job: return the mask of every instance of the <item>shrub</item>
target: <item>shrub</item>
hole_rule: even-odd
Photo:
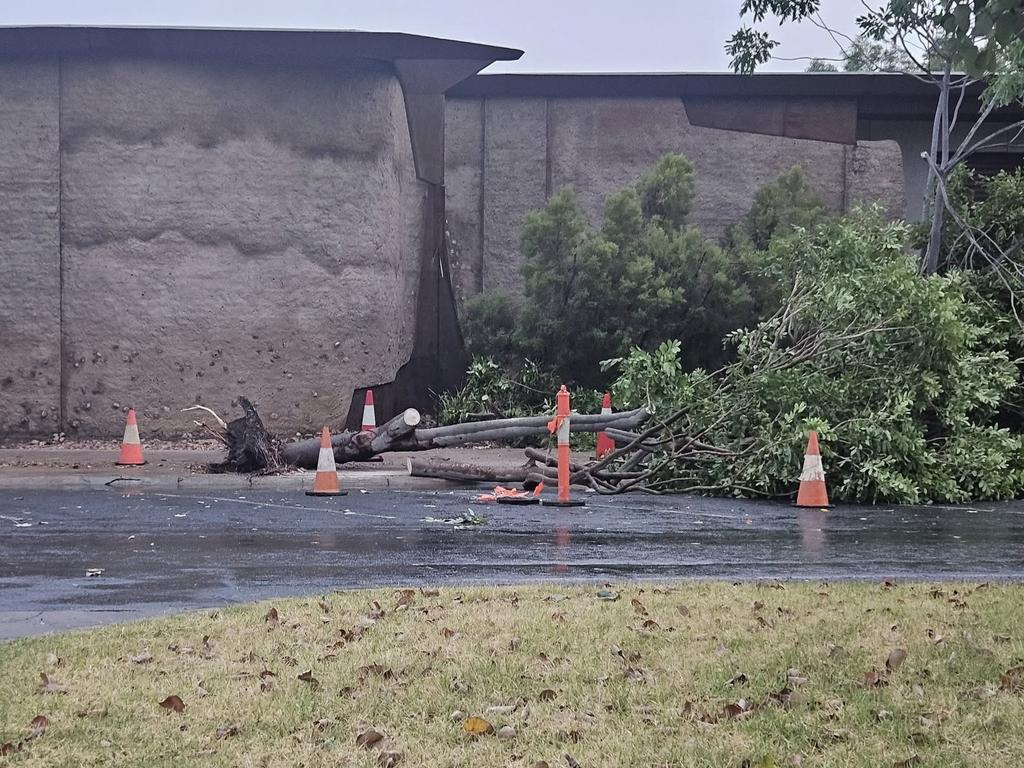
[[[485,292],[472,297],[465,302],[461,324],[467,353],[470,358],[490,358],[507,364],[520,359],[520,352],[516,337],[516,328],[520,308],[512,296],[501,293]]]
[[[683,360],[688,367],[720,365],[725,358],[721,337],[749,316],[750,293],[737,281],[737,270],[719,247],[685,224],[693,200],[695,182],[691,165],[679,155],[667,155],[635,184],[608,199],[601,230],[590,229],[571,189],[561,190],[550,199],[546,208],[528,215],[523,232],[525,299],[518,337],[521,352],[557,372],[562,379],[595,388],[604,382],[599,361],[624,354],[633,346],[654,349],[667,338],[683,339]]]

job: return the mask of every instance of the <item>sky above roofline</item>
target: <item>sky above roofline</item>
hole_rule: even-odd
[[[355,2],[351,0],[183,0],[106,0],[86,3],[79,0],[5,0],[0,6],[0,25],[119,25],[334,29],[403,32],[523,49],[526,53],[519,62],[496,62],[486,72],[638,72],[725,71],[729,67],[723,41],[741,24],[738,13],[741,0],[588,0],[518,0],[514,3],[479,0],[380,0]],[[835,57],[837,48],[827,33],[810,24],[779,26],[764,25],[782,43],[778,55],[795,60],[771,62],[764,71],[803,71],[809,56]],[[823,0],[823,16],[829,25],[846,32],[854,32],[854,18],[864,9],[859,0]]]

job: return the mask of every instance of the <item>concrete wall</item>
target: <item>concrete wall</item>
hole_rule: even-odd
[[[681,98],[499,98],[448,98],[446,121],[447,216],[454,243],[452,258],[457,297],[463,300],[482,289],[519,290],[519,235],[524,215],[543,204],[547,195],[565,184],[573,185],[585,210],[596,224],[608,196],[632,182],[667,152],[681,152],[694,163],[697,174],[697,196],[691,221],[714,238],[749,209],[756,191],[793,166],[801,165],[827,207],[838,212],[860,201],[880,201],[893,216],[904,211],[901,155],[894,142],[869,142],[853,148],[842,145],[695,127],[689,124]]]
[[[353,388],[391,381],[412,350],[427,186],[416,180],[402,90],[390,66],[367,62],[321,68],[147,59],[89,60],[65,58],[61,64],[11,65],[13,77],[0,76],[0,150],[2,223],[0,305],[4,354],[0,391],[0,434],[54,432],[60,408],[69,434],[119,435],[127,406],[137,407],[144,434],[179,434],[192,424],[180,408],[200,402],[231,418],[234,395],[254,396],[268,424],[282,435],[344,420]],[[63,280],[63,402],[58,404],[60,287]]]
[[[0,434],[47,434],[58,430],[60,376],[59,157],[58,68],[55,61],[30,61],[16,64],[0,63]]]

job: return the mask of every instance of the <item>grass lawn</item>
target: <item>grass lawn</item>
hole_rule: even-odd
[[[1016,585],[750,584],[688,583],[666,586],[633,584],[610,587],[560,586],[412,591],[355,591],[161,619],[0,644],[0,744],[6,743],[0,766],[562,766],[881,767],[1018,766],[1024,758],[1024,671],[1013,670],[1024,662],[1024,587]]]

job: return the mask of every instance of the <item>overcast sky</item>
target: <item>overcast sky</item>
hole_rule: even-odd
[[[526,51],[521,61],[494,65],[487,71],[541,72],[644,71],[717,71],[729,68],[722,44],[740,24],[738,13],[741,0],[443,0],[0,0],[0,25],[62,24],[204,26],[347,29],[406,32],[504,45]],[[769,27],[780,42],[779,57],[834,56],[836,48],[826,33],[810,24]],[[854,19],[863,9],[860,0],[823,0],[823,18],[832,27],[852,32]],[[764,69],[803,70],[807,61],[776,61]]]

